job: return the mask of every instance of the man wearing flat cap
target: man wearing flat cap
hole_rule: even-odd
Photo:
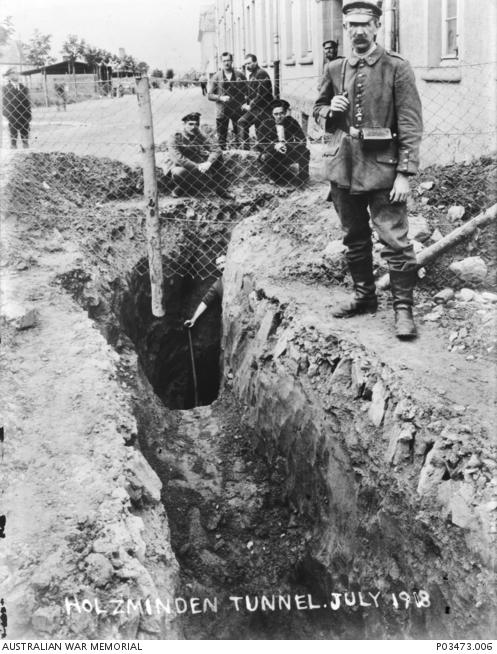
[[[272,117],[267,119],[262,125],[259,146],[264,169],[274,181],[286,182],[291,180],[290,164],[298,164],[297,182],[302,185],[309,180],[309,167],[310,153],[308,149],[306,136],[296,119],[288,115],[289,103],[281,98],[271,102],[270,108]]]
[[[413,291],[417,278],[415,253],[407,235],[408,227],[406,202],[409,192],[409,177],[417,173],[422,132],[421,104],[412,68],[399,54],[384,49],[375,42],[382,15],[380,3],[369,1],[354,1],[343,4],[344,27],[352,45],[352,52],[348,58],[330,62],[326,67],[320,92],[313,111],[315,119],[329,135],[325,163],[330,186],[330,194],[341,221],[347,253],[348,266],[354,283],[354,295],[331,312],[338,318],[377,311],[377,301],[373,270],[370,218],[383,246],[382,255],[388,262],[395,320],[395,333],[399,339],[412,339],[417,335],[412,315]]]
[[[323,42],[323,46],[324,56],[327,64],[337,59],[338,53],[338,43],[333,40],[327,40]]]
[[[16,149],[18,136],[20,136],[24,149],[29,147],[29,136],[30,124],[32,116],[31,107],[31,103],[28,90],[23,84],[19,83],[19,77],[17,72],[14,68],[10,68],[3,76],[8,80],[2,90],[3,100],[3,115],[8,121],[11,148]]]
[[[183,131],[172,134],[168,142],[168,151],[170,163],[169,170],[174,185],[173,196],[192,195],[198,192],[213,191],[223,198],[233,199],[227,190],[227,178],[221,150],[218,146],[213,146],[199,129],[201,113],[193,112],[182,117]]]

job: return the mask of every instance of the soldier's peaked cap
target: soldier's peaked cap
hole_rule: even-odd
[[[185,122],[194,121],[198,123],[200,119],[201,114],[197,112],[191,112],[182,117],[182,121]]]
[[[335,41],[330,39],[325,41],[324,41],[322,45],[323,45],[323,48],[330,44],[330,47],[337,48],[338,48],[338,43]]]
[[[355,22],[367,22],[373,18],[379,18],[382,14],[382,1],[380,0],[375,1],[361,0],[354,0],[356,1],[344,2],[343,7],[343,12],[348,21]]]

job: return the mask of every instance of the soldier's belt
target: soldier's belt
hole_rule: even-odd
[[[365,145],[376,146],[381,146],[392,142],[393,138],[391,130],[388,128],[364,128],[360,129],[352,126],[349,129],[349,134],[351,138],[357,139],[361,139]]]

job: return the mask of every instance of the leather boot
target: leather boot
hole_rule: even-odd
[[[340,318],[344,318],[366,313],[374,313],[377,309],[377,304],[376,287],[374,281],[372,262],[372,256],[366,258],[358,261],[348,262],[349,268],[354,284],[354,295],[338,304],[331,312],[334,317]]]
[[[390,270],[390,283],[393,300],[393,306],[395,314],[395,333],[398,338],[404,340],[414,339],[417,335],[417,332],[412,313],[413,301],[413,292],[417,279],[417,272],[415,268],[407,271],[396,271]]]

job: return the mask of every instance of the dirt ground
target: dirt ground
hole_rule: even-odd
[[[133,592],[133,576],[120,575],[118,582],[101,561],[103,582],[98,586],[88,558],[106,531],[105,523],[127,524],[128,560],[141,562],[149,575],[161,577],[154,592],[222,596],[238,589],[239,593],[308,592],[303,567],[311,524],[283,499],[284,469],[269,467],[250,432],[241,428],[243,412],[231,395],[229,379],[221,396],[212,406],[170,413],[148,394],[154,417],[140,417],[140,406],[151,387],[141,379],[130,339],[108,322],[116,289],[145,254],[139,180],[135,168],[92,157],[35,153],[21,156],[5,169],[12,200],[2,226],[2,369],[3,418],[6,431],[2,493],[7,507],[8,550],[0,570],[13,602],[25,601],[24,616],[16,616],[20,633],[76,637],[170,633],[190,637],[281,637],[334,638],[355,633],[354,616],[332,625],[318,612],[312,619],[295,612],[289,617],[220,615],[216,620],[191,616],[167,628],[130,619],[123,625],[67,622],[59,605],[64,594],[100,587],[104,595]],[[351,334],[388,365],[395,368],[409,386],[430,397],[434,388],[450,419],[482,415],[494,406],[495,302],[482,298],[482,291],[495,292],[494,233],[490,227],[472,241],[470,253],[480,253],[490,269],[489,283],[476,289],[478,296],[469,303],[455,297],[434,321],[428,317],[438,305],[433,296],[448,284],[460,288],[449,275],[440,285],[438,269],[429,270],[419,286],[417,314],[421,334],[416,344],[399,344],[392,339],[390,298],[384,291],[378,315],[334,324],[335,333],[346,338]],[[302,193],[283,189],[247,223],[255,244],[254,262],[271,255],[269,269],[283,269],[284,278],[273,281],[302,312],[317,307],[325,323],[327,309],[348,284],[341,259],[329,265],[322,255],[329,241],[340,237],[339,226],[321,184],[314,183]],[[151,487],[158,488],[149,472],[141,493],[152,496],[138,506],[147,529],[131,526],[138,507],[128,500],[127,451],[141,436],[143,452],[162,481],[162,499],[169,521],[167,525]],[[438,226],[435,208],[449,201],[431,193],[429,224]],[[470,208],[472,214],[491,198],[479,196]],[[468,253],[466,244],[438,265]],[[147,541],[147,561],[137,554]],[[33,190],[29,198],[21,196],[26,183]],[[425,174],[441,180],[440,171],[430,170]],[[170,536],[172,542],[160,542],[159,533]],[[158,513],[147,521],[147,511]],[[478,182],[471,177],[468,189]]]

